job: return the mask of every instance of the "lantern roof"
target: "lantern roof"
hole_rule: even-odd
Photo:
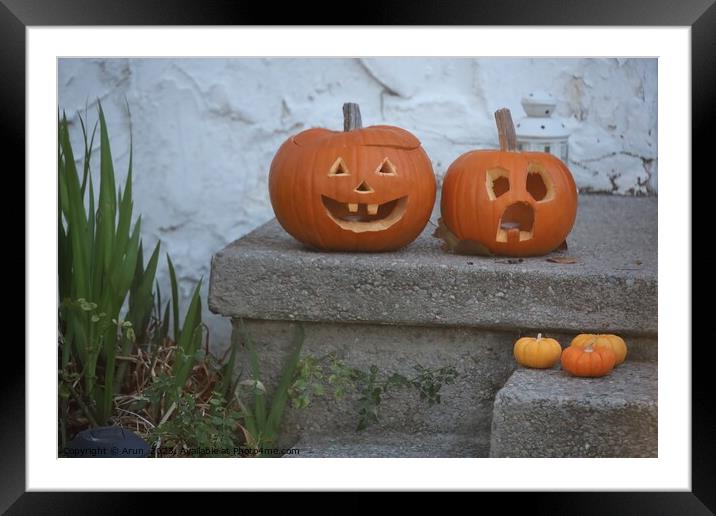
[[[517,121],[515,127],[518,139],[522,138],[537,139],[560,140],[567,139],[570,133],[563,121],[557,118],[551,118],[556,106],[556,101],[552,95],[543,91],[534,91],[523,97],[521,103],[527,115],[527,116]]]

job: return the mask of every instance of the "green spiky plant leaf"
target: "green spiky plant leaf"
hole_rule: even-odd
[[[289,391],[294,381],[305,336],[303,326],[299,324],[295,329],[289,353],[282,369],[279,381],[269,400],[262,382],[258,353],[244,323],[240,319],[238,329],[241,340],[245,343],[248,353],[251,379],[248,383],[251,389],[252,398],[250,402],[240,401],[246,429],[253,438],[254,444],[257,448],[275,445],[278,438],[284,412],[289,400]]]
[[[129,345],[119,317],[129,297],[132,286],[136,285],[129,316],[139,323],[146,315],[146,309],[156,269],[155,255],[146,268],[137,265],[142,259],[140,250],[141,216],[132,224],[132,171],[131,150],[124,190],[117,192],[109,134],[102,105],[98,101],[98,120],[89,139],[84,118],[79,116],[84,146],[81,179],[70,140],[70,125],[64,112],[58,122],[58,280],[61,300],[60,317],[62,340],[62,368],[74,359],[81,373],[88,416],[99,424],[105,423],[111,415],[112,403],[121,376],[115,376],[118,345],[121,351]],[[90,163],[97,128],[99,132],[99,191],[96,199]],[[140,269],[142,273],[139,280],[136,276]]]

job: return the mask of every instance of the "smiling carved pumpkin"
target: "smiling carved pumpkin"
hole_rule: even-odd
[[[414,240],[424,228],[430,216],[435,199],[436,185],[431,163],[417,138],[404,129],[388,126],[361,127],[359,110],[357,104],[345,104],[344,109],[344,132],[318,128],[306,130],[288,139],[276,153],[270,168],[269,189],[272,206],[280,225],[297,240],[319,249],[338,251],[385,251],[399,249]]]
[[[443,182],[441,202],[441,216],[444,223],[459,240],[477,242],[496,255],[520,256],[542,255],[554,250],[564,242],[575,221],[577,206],[577,189],[571,173],[565,164],[552,154],[539,152],[517,152],[515,131],[509,110],[502,109],[495,112],[500,142],[500,150],[476,150],[465,153],[450,165]]]

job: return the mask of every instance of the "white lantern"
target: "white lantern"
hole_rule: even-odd
[[[515,126],[518,146],[518,150],[544,152],[550,153],[556,156],[566,164],[568,159],[568,139],[570,134],[563,121],[552,117],[556,105],[556,101],[551,94],[540,91],[536,91],[529,94],[522,99],[521,103],[527,116],[517,121]]]

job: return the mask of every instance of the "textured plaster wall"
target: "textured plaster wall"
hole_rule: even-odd
[[[59,63],[59,105],[76,126],[74,148],[82,146],[77,113],[88,105],[90,122],[96,120],[95,100],[101,99],[107,118],[119,178],[125,177],[131,129],[133,144],[135,212],[143,214],[143,237],[147,248],[160,239],[174,260],[185,297],[203,275],[205,300],[211,254],[272,217],[267,188],[267,171],[276,148],[289,136],[313,125],[342,129],[341,105],[346,100],[360,103],[365,126],[380,123],[399,125],[419,136],[440,179],[451,162],[465,150],[498,146],[492,113],[499,107],[510,107],[516,120],[524,115],[519,99],[533,89],[549,90],[558,101],[556,112],[573,132],[570,141],[570,167],[581,190],[627,195],[651,195],[657,192],[657,63],[655,59],[369,59],[62,59]],[[231,325],[206,313],[214,342],[226,342]],[[166,284],[166,266],[160,272],[160,283]]]

